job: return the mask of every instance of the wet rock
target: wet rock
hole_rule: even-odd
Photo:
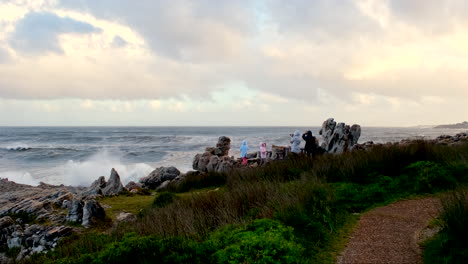
[[[140,182],[144,188],[154,189],[161,185],[164,182],[169,180],[169,181],[173,180],[178,176],[180,175],[180,171],[176,168],[171,166],[172,167],[161,167],[156,169],[147,176],[140,179],[139,183]]]

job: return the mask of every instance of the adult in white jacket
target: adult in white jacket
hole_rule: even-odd
[[[301,152],[300,146],[301,142],[300,132],[297,129],[292,136],[290,141],[291,145],[291,152],[300,154]]]

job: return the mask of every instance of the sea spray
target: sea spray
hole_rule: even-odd
[[[80,186],[88,186],[100,176],[105,176],[106,180],[109,176],[112,168],[116,169],[121,177],[122,182],[125,184],[131,181],[136,181],[140,178],[149,174],[154,169],[149,165],[144,163],[124,164],[122,162],[117,156],[111,155],[108,151],[103,150],[90,157],[90,158],[84,161],[76,161],[70,160],[64,165],[59,168],[63,177],[63,183],[67,185]]]

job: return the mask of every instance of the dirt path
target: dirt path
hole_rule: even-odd
[[[347,246],[337,261],[338,264],[353,263],[422,263],[421,250],[418,245],[418,238],[421,232],[427,225],[429,221],[438,215],[440,206],[440,201],[436,198],[424,198],[422,199],[400,201],[390,205],[374,209],[362,215],[359,221],[356,229],[353,233]]]

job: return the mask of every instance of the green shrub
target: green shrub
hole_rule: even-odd
[[[448,193],[441,198],[443,208],[441,216],[442,228],[443,228],[437,236],[427,243],[424,253],[424,258],[427,263],[468,263],[468,244],[466,241],[468,234],[468,226],[465,224],[468,223],[468,188],[464,187]]]
[[[175,197],[175,194],[171,192],[162,192],[157,195],[153,202],[153,206],[160,208],[164,207],[173,202]]]
[[[412,164],[405,169],[407,174],[409,175],[410,182],[414,184],[414,191],[418,193],[428,193],[432,192],[446,189],[455,186],[456,181],[451,172],[445,167],[436,163],[428,161],[419,161]]]
[[[206,243],[217,249],[213,256],[213,263],[300,263],[303,252],[303,248],[295,242],[292,228],[284,226],[276,221],[265,219],[255,221],[244,228],[240,228],[228,227],[214,233]]]

